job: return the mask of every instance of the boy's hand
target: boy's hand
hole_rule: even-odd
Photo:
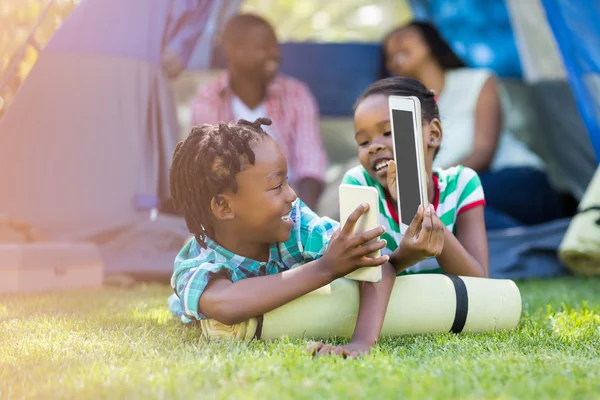
[[[374,258],[368,257],[368,255],[385,247],[387,241],[383,240],[379,240],[369,243],[372,240],[382,235],[385,231],[383,227],[376,228],[358,235],[354,234],[355,226],[358,220],[368,209],[368,205],[361,205],[349,216],[343,228],[335,232],[331,240],[327,251],[321,259],[325,268],[332,274],[333,280],[342,277],[362,267],[373,267],[383,265],[389,260],[389,256],[382,256]]]
[[[397,170],[396,165],[394,160],[388,161],[387,174],[387,184],[388,190],[393,200],[397,202],[397,188],[396,184],[397,178]]]
[[[333,346],[318,342],[308,345],[307,352],[314,357],[320,356],[331,355],[341,356],[344,358],[350,357],[351,358],[356,358],[362,355],[367,355],[370,353],[372,346],[366,343],[352,342],[346,345],[338,346]]]
[[[392,255],[392,263],[398,273],[410,267],[419,262],[429,258],[439,256],[443,250],[445,227],[435,212],[433,205],[426,207],[420,206],[418,211],[401,241],[397,249]]]

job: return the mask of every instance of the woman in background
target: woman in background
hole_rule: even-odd
[[[566,200],[551,187],[544,170],[544,165],[541,159],[503,127],[503,119],[497,79],[491,70],[469,68],[453,51],[434,26],[424,22],[412,22],[393,31],[385,37],[382,44],[385,73],[410,77],[420,81],[437,94],[437,100],[444,129],[444,143],[434,161],[434,166],[444,168],[456,165],[462,165],[479,172],[488,205],[486,209],[486,225],[489,230],[516,226],[537,224],[565,216]]]

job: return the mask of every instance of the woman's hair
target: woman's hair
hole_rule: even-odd
[[[459,68],[466,67],[465,62],[455,53],[436,27],[429,22],[419,21],[413,21],[403,26],[395,29],[386,35],[382,41],[381,56],[381,71],[380,78],[384,78],[390,76],[387,66],[387,58],[385,45],[394,34],[406,28],[414,28],[418,30],[429,49],[432,55],[444,71]]]
[[[236,123],[230,122],[217,125],[210,125],[206,124],[199,127],[194,127],[186,139],[178,143],[174,151],[172,164],[170,170],[170,189],[174,205],[177,210],[182,211],[188,228],[202,247],[206,248],[205,240],[206,236],[212,236],[214,232],[211,222],[211,213],[210,204],[213,198],[224,191],[229,189],[236,193],[238,188],[235,176],[249,165],[255,165],[255,155],[252,148],[255,143],[268,135],[260,125],[271,125],[271,120],[267,118],[259,118],[254,123],[244,120],[240,120]]]
[[[395,76],[378,80],[369,86],[356,102],[354,106],[355,111],[357,107],[365,98],[375,95],[383,95],[387,97],[392,96],[414,96],[419,99],[421,106],[422,118],[429,122],[435,118],[440,118],[436,97],[434,92],[430,90],[426,87],[418,80],[406,77]]]

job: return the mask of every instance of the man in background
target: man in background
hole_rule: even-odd
[[[221,42],[227,61],[228,71],[217,80],[200,89],[192,104],[192,125],[197,126],[206,123],[214,124],[234,120],[244,119],[252,122],[259,117],[269,117],[274,123],[265,129],[281,147],[287,156],[289,172],[288,179],[300,198],[314,210],[322,191],[327,163],[327,158],[319,129],[319,113],[316,101],[305,84],[295,79],[278,73],[281,55],[274,28],[264,19],[253,14],[240,14],[229,20],[221,37]]]

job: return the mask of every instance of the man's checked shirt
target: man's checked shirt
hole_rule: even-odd
[[[324,182],[327,165],[327,157],[323,141],[320,133],[318,104],[305,83],[280,73],[268,87],[265,101],[267,115],[262,115],[271,119],[274,124],[264,129],[277,141],[286,156],[291,173],[290,178],[291,186],[297,189],[297,184],[305,178],[311,178]],[[229,74],[225,73],[221,77],[201,88],[196,95],[192,104],[192,125],[199,126],[206,123],[211,124],[217,124],[222,121],[231,121],[236,119],[232,107],[232,100],[234,95],[229,85]]]
[[[210,280],[219,277],[235,282],[245,278],[276,274],[320,258],[326,251],[333,234],[339,227],[339,223],[328,218],[319,217],[303,203],[299,199],[294,203],[291,215],[294,225],[289,240],[284,243],[275,243],[271,245],[269,262],[260,262],[234,254],[219,245],[209,238],[206,238],[207,249],[202,249],[194,238],[180,251],[175,260],[171,285],[175,292],[169,299],[169,309],[185,323],[198,319],[206,318],[198,308],[200,297]]]

